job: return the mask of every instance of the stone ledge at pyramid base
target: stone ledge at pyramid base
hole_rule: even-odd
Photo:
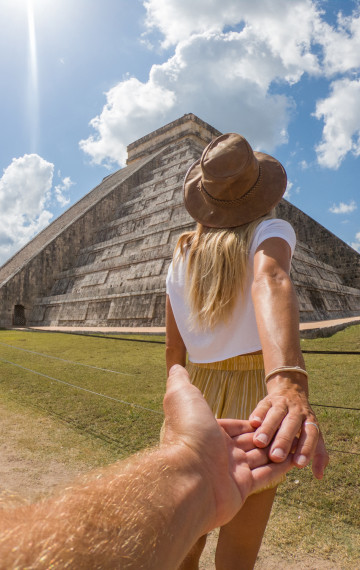
[[[183,180],[188,167],[200,157],[204,147],[221,133],[190,113],[129,145],[128,166],[108,177],[30,242],[0,269],[0,326],[24,325],[74,327],[163,327],[165,320],[165,280],[173,250],[181,233],[193,229],[196,225],[183,206]],[[292,275],[299,301],[301,321],[308,321],[343,318],[360,315],[360,255],[301,211],[284,200],[277,207],[277,215],[289,221],[296,231],[298,241],[293,259]]]
[[[114,327],[98,326],[97,324],[94,326],[57,326],[25,327],[27,328],[18,327],[14,330],[30,330],[44,332],[59,332],[71,334],[80,334],[89,335],[93,334],[116,335],[124,334],[129,335],[136,335],[163,336],[166,331],[165,327]],[[307,323],[300,323],[300,338],[323,338],[328,337],[350,326],[360,324],[360,316],[347,318],[322,321],[315,321]]]

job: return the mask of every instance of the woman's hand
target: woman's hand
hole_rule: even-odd
[[[316,417],[309,404],[306,392],[301,384],[284,378],[273,378],[268,384],[269,393],[264,399],[260,401],[250,416],[250,424],[257,429],[254,435],[254,444],[259,447],[266,447],[272,439],[269,455],[270,459],[275,462],[283,462],[290,453],[294,453],[293,462],[299,469],[307,466],[312,459],[312,469],[314,476],[318,479],[322,478],[329,459]]]

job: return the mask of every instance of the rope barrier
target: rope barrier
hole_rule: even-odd
[[[122,400],[114,398],[110,396],[93,391],[67,382],[33,370],[22,366],[7,360],[0,358],[0,361],[13,365],[24,370],[38,375],[71,387],[82,391],[120,403],[124,404],[157,414],[163,415],[163,412],[144,407],[137,404],[132,403]],[[353,455],[360,456],[360,453],[356,452],[352,452],[334,449],[328,449],[329,452],[336,453],[348,454]],[[118,440],[112,440],[116,442]]]
[[[37,329],[28,329],[28,332],[65,334],[72,335],[83,336],[101,339],[107,339],[124,341],[145,343],[160,344],[166,344],[165,341],[161,341],[132,338],[116,337],[107,335],[95,334],[77,331],[44,331]],[[312,350],[302,349],[302,353],[307,354],[318,354],[343,355],[360,355],[360,351],[338,351]]]
[[[123,404],[138,408],[142,410],[151,412],[156,414],[163,415],[163,412],[149,408],[144,407],[140,405],[122,400],[78,386],[73,384],[53,377],[28,368],[22,366],[2,358],[0,358],[0,361],[4,362],[17,367],[28,372],[30,372],[48,379],[85,392],[117,402]],[[328,449],[329,452],[336,453],[348,454],[353,455],[360,456],[360,453],[356,452],[352,452],[334,449]],[[337,408],[354,410],[360,410],[357,408],[343,408],[339,406],[325,406],[328,407],[333,407]],[[320,404],[310,404],[316,406],[323,406]],[[32,352],[25,349],[19,349],[28,352]],[[39,352],[34,354],[40,354]],[[106,370],[105,368],[100,370]]]
[[[0,342],[0,345],[6,346],[14,349],[33,354],[52,359],[58,360],[66,363],[73,364],[86,367],[93,369],[116,374],[128,376],[137,376],[134,374],[130,374],[112,370],[111,369],[103,368],[64,359],[50,355],[33,351],[12,345],[6,343]],[[319,407],[323,407],[335,409],[340,409],[354,411],[360,411],[360,408],[321,404],[317,403],[309,403],[313,406]]]
[[[308,350],[304,349],[306,350],[301,350],[302,353],[309,354],[321,354],[328,355],[326,354],[335,355],[360,355],[360,351],[327,351],[323,350],[323,351],[320,350],[316,351],[312,350]]]
[[[347,410],[356,411],[360,411],[360,408],[349,407],[330,405],[320,404],[314,403],[310,403],[311,406],[324,407],[330,408]]]
[[[49,330],[44,331],[36,329],[28,329],[27,332],[45,333],[60,334],[74,335],[78,336],[82,336],[100,339],[115,340],[134,342],[146,343],[157,344],[161,344],[166,345],[165,341],[160,341],[143,339],[133,338],[116,337],[107,335],[95,334],[77,331]],[[134,334],[133,332],[129,334]],[[141,334],[140,332],[136,334]]]
[[[143,343],[161,344],[166,345],[165,341],[161,341],[132,338],[116,337],[107,335],[95,334],[88,333],[84,332],[66,331],[44,331],[36,329],[31,329],[27,332],[36,332],[40,333],[45,332],[65,334],[90,337],[100,339],[108,339],[120,341],[138,342]],[[340,351],[318,350],[312,350],[302,349],[302,353],[306,354],[341,355],[360,355],[360,351]]]
[[[331,449],[327,448],[328,453],[329,452],[336,453],[340,453],[353,455],[360,456],[360,453],[356,452],[343,451],[341,450]]]
[[[140,409],[163,415],[163,412],[144,407],[140,405],[122,400],[114,398],[110,396],[93,391],[67,382],[47,375],[31,369],[24,367],[20,365],[4,359],[0,358],[0,361],[13,365],[19,368],[46,378],[50,380],[55,381],[60,383],[88,393],[111,400],[120,403],[128,405],[132,407],[140,408]]]

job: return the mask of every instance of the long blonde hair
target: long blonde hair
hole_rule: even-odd
[[[201,330],[214,328],[218,323],[227,321],[232,313],[238,294],[243,294],[245,284],[247,263],[250,246],[255,229],[262,220],[274,218],[274,210],[264,216],[244,225],[225,229],[211,228],[198,224],[195,231],[187,232],[181,235],[174,250],[174,264],[179,258],[187,256],[187,266],[185,283],[187,298],[191,311],[190,324],[192,329],[196,324]]]

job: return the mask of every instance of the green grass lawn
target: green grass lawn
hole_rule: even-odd
[[[165,386],[165,349],[162,337],[136,337],[132,335],[123,340],[56,333],[39,333],[1,330],[0,335],[0,401],[11,411],[18,413],[25,419],[24,444],[34,454],[38,453],[35,435],[31,441],[31,425],[50,421],[49,434],[52,440],[47,452],[68,458],[70,449],[77,449],[76,460],[85,462],[91,467],[122,457],[157,442],[162,420],[162,402]],[[291,471],[286,482],[280,487],[265,537],[266,546],[280,557],[290,558],[308,554],[329,559],[329,567],[360,568],[359,512],[360,432],[360,356],[356,355],[305,354],[306,365],[310,375],[310,399],[320,422],[329,450],[331,462],[324,480],[320,482],[312,478],[310,469]],[[360,324],[348,328],[329,338],[302,340],[302,350],[360,351]],[[156,342],[134,342],[137,338]],[[347,410],[324,405],[359,409]],[[61,426],[58,437],[55,427]]]
[[[0,331],[0,398],[15,401],[44,414],[55,417],[81,432],[85,432],[102,440],[113,447],[118,457],[125,456],[156,442],[163,419],[162,410],[162,401],[165,385],[164,345],[160,343],[141,343],[131,340],[125,341],[64,334],[6,331]],[[101,395],[128,403],[116,402]],[[77,386],[80,390],[56,380]],[[41,376],[30,371],[40,372]],[[14,363],[8,365],[4,360]]]

